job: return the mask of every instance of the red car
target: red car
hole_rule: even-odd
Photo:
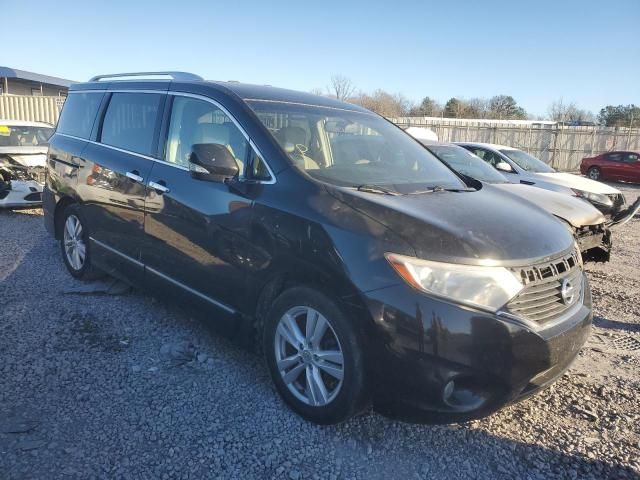
[[[633,151],[615,151],[601,154],[597,156],[584,158],[581,163],[580,168],[581,173],[594,180],[611,180],[633,182],[640,182],[640,153]]]

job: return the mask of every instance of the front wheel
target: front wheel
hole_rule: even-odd
[[[271,376],[280,395],[292,409],[306,419],[319,424],[332,424],[345,421],[360,411],[366,405],[364,364],[362,346],[357,330],[334,301],[322,293],[306,287],[297,287],[286,291],[276,299],[267,317],[264,334],[264,350]]]
[[[601,172],[599,168],[597,167],[592,167],[588,170],[587,174],[590,179],[595,180],[599,180],[601,176]]]

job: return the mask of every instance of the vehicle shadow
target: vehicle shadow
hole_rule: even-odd
[[[611,320],[606,318],[594,315],[593,320],[593,325],[600,328],[609,329],[628,332],[640,332],[640,323],[631,323],[623,322],[615,320]]]
[[[174,460],[174,467],[201,462],[206,450],[194,439],[214,437],[223,439],[248,432],[241,450],[234,450],[234,455],[246,456],[246,474],[241,478],[282,478],[281,465],[292,462],[300,478],[330,478],[318,465],[329,465],[339,478],[394,479],[484,478],[489,479],[595,478],[638,479],[638,473],[628,466],[597,459],[595,448],[592,458],[567,451],[571,442],[557,441],[545,431],[552,420],[548,411],[536,412],[524,421],[519,407],[512,407],[485,421],[454,425],[425,425],[402,423],[369,411],[341,425],[323,427],[308,423],[287,409],[274,390],[260,355],[251,354],[200,322],[195,322],[182,307],[162,302],[150,302],[149,297],[135,291],[122,297],[99,296],[73,297],[87,303],[77,309],[88,308],[96,312],[100,338],[117,334],[118,325],[127,324],[114,304],[131,304],[146,317],[137,321],[159,326],[171,322],[171,331],[198,338],[198,343],[215,357],[215,369],[173,368],[154,375],[145,385],[162,384],[162,389],[155,391],[162,403],[162,410],[179,415],[185,408],[185,397],[182,390],[191,389],[194,396],[209,394],[203,402],[189,403],[189,408],[202,408],[199,415],[183,416],[165,432],[166,445],[186,444],[180,458]],[[85,461],[91,461],[88,452],[101,450],[96,436],[106,418],[118,426],[120,447],[155,466],[167,454],[167,449],[142,441],[134,442],[137,426],[128,419],[144,417],[150,405],[140,376],[125,377],[118,396],[78,398],[76,391],[66,389],[34,390],[33,395],[17,398],[7,392],[4,398],[11,404],[20,404],[41,412],[47,420],[41,427],[43,438],[54,430],[56,442],[65,442],[64,436],[74,433],[83,440],[75,439],[86,451]],[[34,299],[11,297],[32,308],[17,308],[24,315],[11,320],[28,335],[49,327],[41,322],[59,309],[49,301],[42,307]],[[39,238],[8,277],[0,282],[0,291],[5,282],[25,284],[34,270],[28,263],[58,252],[52,241]],[[147,337],[146,344],[140,339],[125,348],[108,352],[112,362],[125,363],[132,357],[149,356],[149,348],[159,348],[162,340]],[[89,412],[83,419],[83,432],[66,431],[65,427],[55,424],[60,415],[57,405],[78,412]],[[83,357],[84,368],[100,370],[106,355],[90,353]],[[46,472],[53,460],[42,453],[41,461],[30,463],[34,478]],[[212,391],[199,385],[210,381],[221,387],[219,396],[210,396]],[[109,398],[116,415],[104,417],[104,398]],[[216,426],[201,419],[212,411],[217,412]],[[0,348],[6,356],[17,353],[0,339]],[[256,457],[272,459],[261,463],[262,474],[255,474]],[[62,291],[62,284],[40,294],[49,296]],[[499,418],[523,420],[505,427]],[[52,300],[61,304],[69,299],[61,293]],[[557,448],[541,445],[540,440],[561,446]],[[522,440],[510,438],[519,434],[518,425],[522,428]],[[58,355],[73,356],[74,351],[64,350]],[[205,463],[203,467],[210,476],[212,465]],[[90,392],[100,391],[100,386],[92,384]],[[234,382],[243,388],[230,388],[229,382]],[[30,381],[26,370],[22,384]],[[58,311],[73,313],[68,306]],[[118,454],[107,461],[119,462]],[[5,370],[5,376],[15,375],[13,371]],[[64,268],[61,259],[55,267]],[[71,279],[68,283],[74,285],[81,283]],[[55,278],[66,278],[62,273]]]
[[[370,412],[369,420],[355,419],[343,426],[329,427],[330,431],[341,434],[339,438],[345,438],[340,449],[335,449],[345,460],[362,455],[360,445],[370,445],[376,457],[382,456],[383,461],[373,460],[369,468],[369,478],[413,478],[411,466],[416,466],[421,478],[479,478],[488,479],[587,478],[638,479],[640,474],[629,466],[610,463],[596,458],[595,452],[592,458],[546,447],[539,444],[505,438],[487,429],[466,424],[458,425],[415,425],[399,423]],[[412,439],[415,444],[407,445],[406,439]],[[404,444],[405,449],[399,450],[396,445]]]

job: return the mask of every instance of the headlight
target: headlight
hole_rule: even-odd
[[[481,266],[453,264],[430,261],[391,253],[384,255],[396,271],[406,282],[415,288],[430,294],[464,304],[495,312],[521,291],[523,286],[516,276],[506,268],[494,266]]]
[[[613,202],[607,195],[594,193],[580,190],[576,189],[571,189],[577,197],[583,198],[593,203],[601,204],[607,206],[612,206]]]

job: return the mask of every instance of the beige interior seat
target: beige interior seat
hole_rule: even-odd
[[[305,170],[314,170],[320,168],[319,164],[314,160],[306,155],[295,146],[301,146],[304,148],[308,148],[309,144],[309,140],[307,131],[301,127],[293,126],[288,126],[280,129],[276,136],[282,146],[296,164]]]

